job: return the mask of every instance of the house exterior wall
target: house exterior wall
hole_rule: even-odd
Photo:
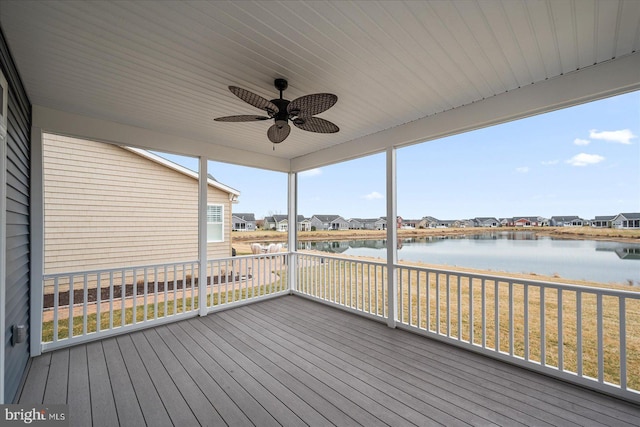
[[[43,139],[44,151],[45,239],[45,274],[95,269],[195,260],[198,256],[198,180],[118,146],[55,135],[45,135]],[[209,185],[208,204],[223,204],[224,222],[223,243],[208,243],[208,259],[230,256],[231,204],[228,193]]]
[[[29,329],[30,313],[30,292],[31,288],[30,275],[30,247],[31,243],[30,230],[30,203],[31,191],[30,187],[31,125],[31,105],[5,41],[4,35],[0,30],[0,70],[7,81],[8,91],[8,112],[6,142],[6,150],[0,150],[7,157],[1,161],[6,162],[6,192],[2,189],[1,197],[5,198],[2,206],[6,206],[6,234],[0,236],[4,240],[6,253],[0,253],[6,259],[6,269],[0,273],[4,275],[5,283],[5,295],[0,304],[4,304],[5,312],[2,337],[4,341],[0,350],[4,352],[4,402],[9,404],[13,401],[29,359],[30,352],[29,343],[29,330],[25,342],[12,346],[11,342],[13,325],[24,325]]]
[[[324,230],[328,230],[329,228],[329,223],[325,223],[315,217],[312,217],[310,221],[312,227],[316,227],[314,228],[319,231]]]

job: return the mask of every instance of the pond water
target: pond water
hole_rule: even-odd
[[[434,236],[419,238],[400,239],[398,243],[398,260],[421,262],[432,264],[474,268],[499,272],[534,273],[541,275],[556,275],[568,279],[598,281],[596,282],[630,284],[640,287],[640,243],[626,243],[602,241],[557,239],[546,236],[539,236],[532,232],[502,232],[498,231],[466,236]],[[351,241],[319,242],[300,242],[299,249],[311,249],[340,254],[386,258],[386,240],[353,240]]]

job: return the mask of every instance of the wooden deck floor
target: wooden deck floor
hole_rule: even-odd
[[[294,296],[287,296],[223,312],[49,353],[34,359],[19,398],[20,403],[68,403],[71,425],[191,426],[362,425],[366,426],[443,425],[449,426],[466,425],[538,426],[551,425],[640,425],[640,407],[465,351]]]

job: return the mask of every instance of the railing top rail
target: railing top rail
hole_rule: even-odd
[[[198,260],[191,260],[187,261],[180,261],[157,264],[143,265],[99,269],[85,270],[57,273],[51,273],[43,275],[43,279],[46,280],[55,279],[56,277],[71,276],[77,276],[86,274],[88,275],[102,273],[119,272],[123,270],[136,270],[177,265],[186,264],[197,264]]]
[[[418,266],[407,264],[395,264],[398,269],[409,269],[442,274],[449,274],[471,278],[509,282],[516,282],[520,284],[524,284],[564,290],[584,292],[588,293],[629,298],[636,299],[640,299],[640,291],[629,291],[572,284],[561,283],[527,279],[506,276],[494,275],[436,268]]]
[[[280,256],[286,256],[291,254],[291,252],[282,251],[280,252],[266,253],[254,254],[242,255],[227,257],[216,258],[208,259],[207,262],[212,262],[225,261],[243,259],[254,259],[267,257]]]

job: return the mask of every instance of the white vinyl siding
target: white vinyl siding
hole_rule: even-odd
[[[209,204],[207,207],[207,242],[224,242],[224,206],[219,204]]]

